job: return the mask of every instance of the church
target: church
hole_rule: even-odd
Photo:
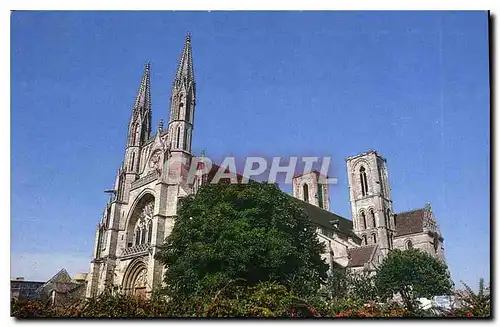
[[[172,86],[168,125],[164,128],[162,120],[153,131],[151,123],[150,65],[146,65],[130,118],[123,162],[117,171],[113,189],[107,191],[110,196],[96,230],[93,254],[87,281],[86,297],[93,297],[106,290],[148,297],[154,289],[161,286],[166,267],[154,259],[158,248],[171,233],[179,199],[196,192],[203,183],[210,182],[210,174],[196,175],[192,183],[180,177],[188,175],[189,164],[196,156],[191,149],[196,103],[196,88],[192,55],[191,38],[188,33]],[[352,220],[340,216],[330,211],[327,184],[323,184],[325,177],[315,170],[294,176],[292,194],[314,224],[318,238],[326,247],[322,256],[331,266],[335,264],[355,270],[374,270],[391,249],[419,248],[444,261],[444,250],[443,239],[429,203],[419,209],[398,213],[393,212],[387,160],[374,150],[346,158]]]

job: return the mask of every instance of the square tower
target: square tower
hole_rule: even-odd
[[[293,176],[293,185],[292,194],[294,197],[319,207],[325,210],[329,211],[329,200],[328,185],[326,182],[327,177],[323,175],[319,172],[315,170],[311,171],[311,172],[299,175]]]
[[[351,209],[354,231],[362,240],[362,245],[378,244],[383,253],[387,253],[387,251],[393,247],[394,223],[392,205],[386,160],[375,151],[372,150],[346,159],[350,197]]]

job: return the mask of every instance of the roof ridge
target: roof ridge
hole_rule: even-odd
[[[362,245],[357,247],[349,248],[347,249],[350,250],[357,250],[364,249],[370,247],[374,247],[378,245],[375,244],[370,244],[366,245]]]
[[[395,214],[397,215],[406,214],[406,213],[410,213],[418,211],[424,210],[427,208],[423,207],[422,208],[414,209],[401,212]]]
[[[294,197],[288,193],[283,191],[286,195],[287,194],[292,197],[303,202],[320,210],[322,210],[331,214],[333,214],[338,217],[352,222],[352,220],[348,218],[341,216],[341,215],[334,212],[320,207],[305,201],[299,198]]]

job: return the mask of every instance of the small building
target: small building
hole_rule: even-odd
[[[38,298],[36,291],[39,287],[46,282],[34,281],[25,281],[23,277],[18,277],[11,281],[11,299],[22,300],[34,300]]]
[[[46,300],[50,300],[53,305],[71,302],[72,301],[84,297],[86,286],[86,273],[78,273],[73,280],[65,269],[61,269],[60,271],[45,283],[44,283],[36,290],[39,299]]]

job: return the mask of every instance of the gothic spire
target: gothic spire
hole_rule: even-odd
[[[147,112],[151,110],[150,87],[150,63],[148,62],[145,67],[141,82],[134,106],[134,115],[136,111]]]
[[[128,145],[140,145],[150,137],[151,125],[151,106],[150,83],[150,63],[148,62],[145,67],[138,92],[135,100],[129,127],[129,132]]]
[[[191,37],[189,31],[186,36],[184,48],[182,52],[176,73],[175,77],[174,84],[185,81],[188,82],[185,84],[189,85],[189,82],[194,82],[194,73],[192,56],[191,43]]]

